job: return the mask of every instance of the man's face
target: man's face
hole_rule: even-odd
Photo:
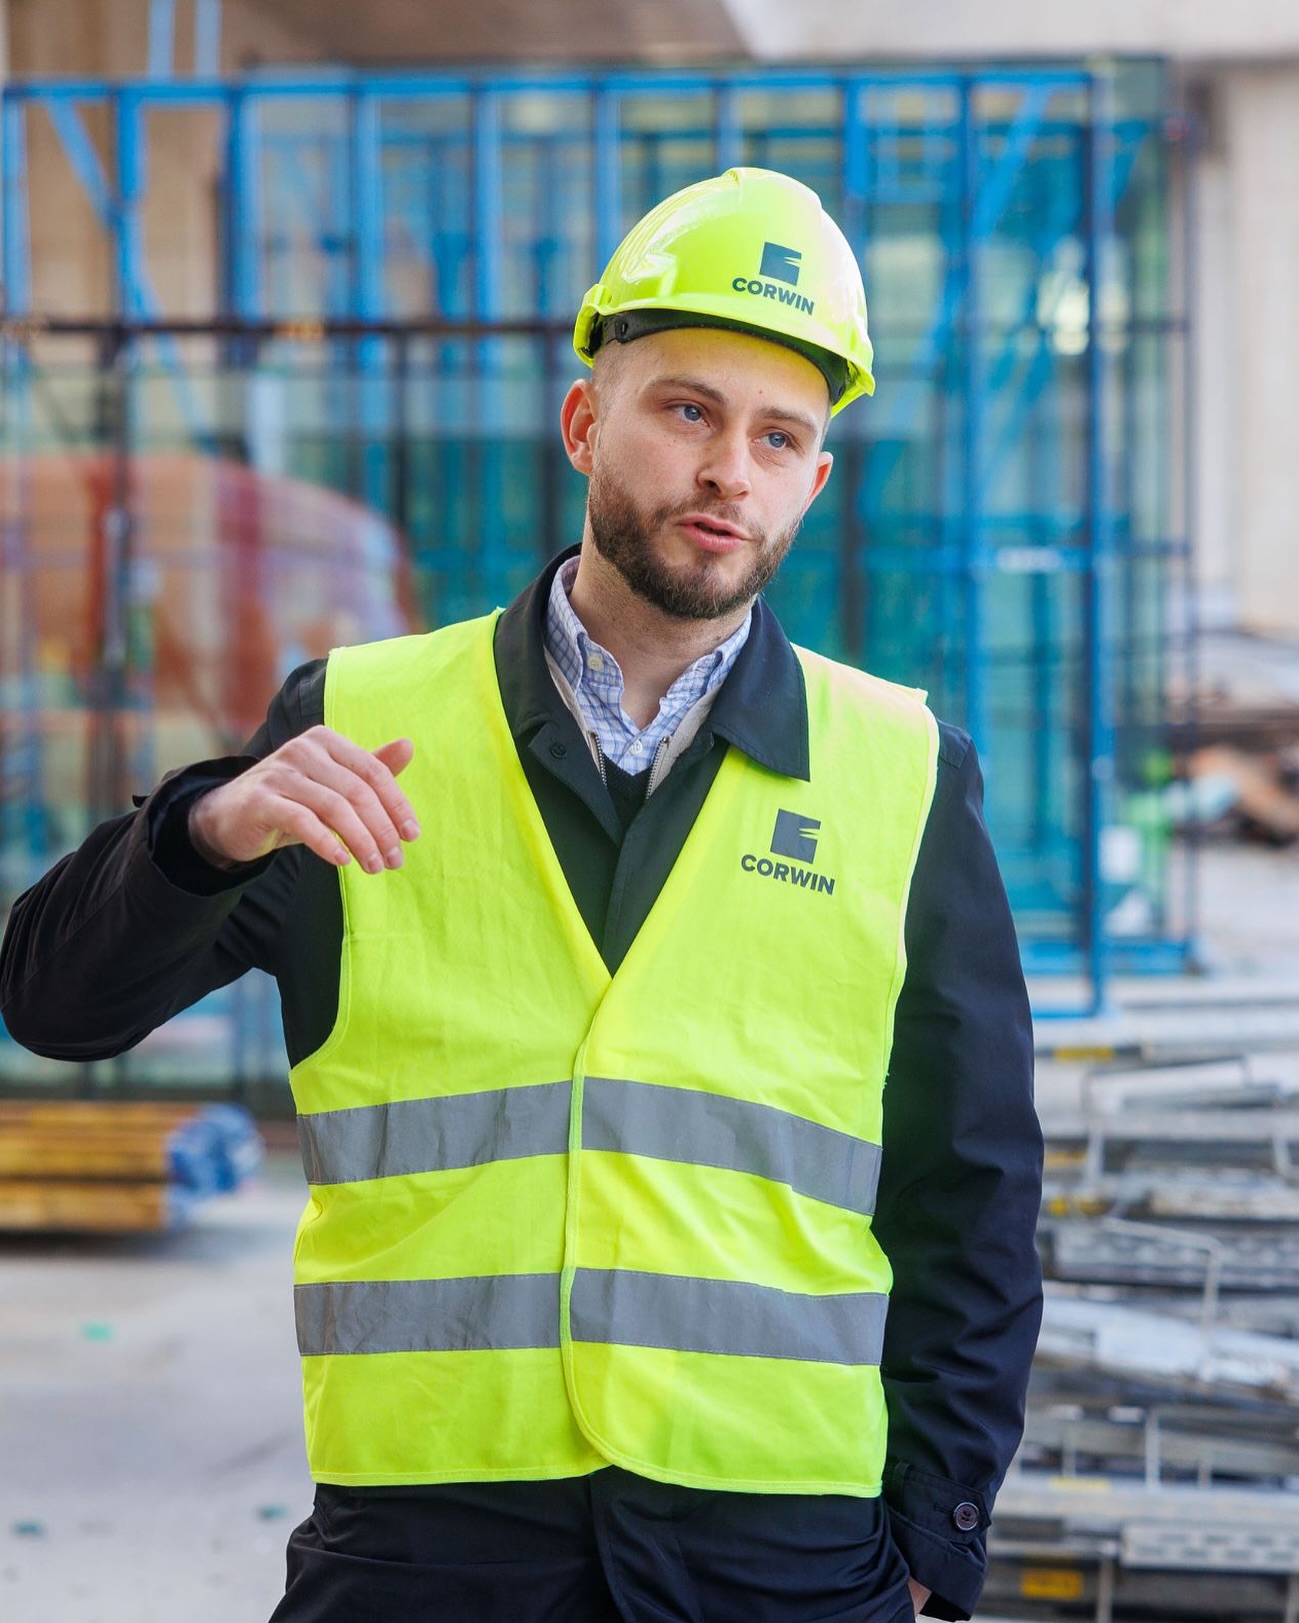
[[[820,448],[828,410],[827,384],[812,363],[779,345],[720,329],[680,329],[647,336],[601,357],[595,378],[573,385],[585,398],[576,418],[577,455],[566,412],[566,436],[574,463],[590,476],[586,528],[592,546],[638,597],[674,618],[701,620],[729,617],[752,600],[774,575],[798,531],[804,512],[827,478],[832,458]]]

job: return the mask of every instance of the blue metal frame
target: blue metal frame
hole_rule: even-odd
[[[383,259],[384,234],[383,167],[380,139],[380,109],[377,97],[359,88],[350,96],[349,160],[348,193],[353,224],[351,310],[362,320],[378,319],[384,312]],[[382,341],[365,337],[357,342],[356,364],[362,463],[360,487],[363,500],[380,511],[387,506],[386,473],[383,442],[388,417]]]
[[[1090,88],[1091,112],[1088,146],[1088,324],[1090,496],[1085,641],[1089,654],[1087,679],[1088,719],[1087,835],[1082,850],[1086,920],[1084,946],[1097,1003],[1102,1000],[1108,977],[1102,837],[1112,815],[1115,775],[1114,678],[1110,604],[1113,588],[1113,517],[1106,499],[1112,454],[1107,432],[1109,365],[1102,326],[1098,256],[1113,235],[1109,133],[1099,122],[1105,112],[1103,83],[1097,79]]]
[[[175,73],[175,23],[177,0],[149,0],[148,75],[152,80],[167,81]],[[221,0],[193,0],[194,77],[201,79],[214,78],[220,70]]]
[[[1160,137],[1156,118],[1115,117],[1103,76],[1065,67],[911,71],[809,69],[472,75],[454,74],[9,83],[0,93],[5,313],[11,324],[34,314],[24,178],[26,116],[44,107],[113,247],[119,315],[158,316],[141,228],[151,110],[218,108],[226,120],[220,315],[251,320],[395,319],[429,312],[402,305],[402,286],[430,286],[438,315],[452,319],[558,318],[573,305],[631,221],[667,187],[733,162],[775,162],[819,187],[855,245],[887,242],[891,210],[927,221],[939,259],[935,294],[924,321],[909,333],[877,326],[882,367],[879,402],[839,430],[861,474],[840,497],[844,546],[831,550],[817,509],[782,585],[796,633],[907,679],[930,679],[942,707],[973,730],[985,758],[994,820],[1017,771],[1022,803],[1008,872],[1028,924],[1029,966],[1084,974],[1098,1007],[1111,964],[1100,840],[1115,807],[1117,660],[1108,601],[1138,546],[1107,495],[1106,474],[1125,446],[1105,443],[1115,370],[1101,341],[1098,274],[1139,154]],[[536,448],[519,442],[516,347],[500,336],[423,341],[416,351],[364,336],[332,341],[344,380],[331,394],[330,434],[349,443],[350,488],[378,509],[392,502],[394,428],[414,408],[440,495],[437,527],[417,525],[411,539],[437,609],[498,602],[531,567],[537,547],[524,497]],[[1038,310],[1038,284],[1058,244],[1079,240],[1089,298],[1085,355],[1075,364],[1055,352]],[[175,344],[160,338],[156,359],[173,379],[191,439],[212,439]],[[995,248],[1011,242],[1026,262],[1012,317],[994,316]],[[1064,444],[1049,414],[1070,389],[1087,396],[1087,446]],[[1061,805],[1077,684],[1087,747],[1077,801]],[[117,158],[106,176],[81,116],[89,106],[109,109]],[[1018,670],[1033,690],[1014,731],[999,716]],[[566,362],[561,339],[544,345],[545,389],[552,397]],[[1155,939],[1123,950],[1154,966],[1183,945]],[[316,306],[284,308],[310,264]],[[1082,455],[1083,504],[1064,496]],[[521,111],[545,103],[558,113],[522,124]],[[252,348],[231,340],[232,364],[252,364]],[[899,599],[915,606],[897,647]],[[292,234],[288,251],[272,250],[272,225]],[[174,7],[158,3],[159,43]],[[841,569],[861,587],[841,594]]]

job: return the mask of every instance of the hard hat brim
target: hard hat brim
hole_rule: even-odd
[[[826,380],[832,415],[860,396],[874,394],[874,377],[833,350],[772,326],[747,323],[736,318],[729,308],[708,310],[706,298],[693,299],[688,307],[650,303],[623,305],[614,310],[602,311],[597,302],[601,287],[592,288],[582,306],[574,334],[574,347],[581,360],[591,365],[598,350],[610,340],[626,343],[654,332],[686,328],[715,328],[735,331],[790,349],[816,366]]]

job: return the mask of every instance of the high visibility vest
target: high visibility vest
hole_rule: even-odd
[[[316,1480],[345,1485],[558,1478],[617,1464],[653,1479],[720,1489],[868,1495],[879,1493],[887,1424],[878,1369],[891,1271],[871,1231],[894,1008],[905,970],[903,927],[909,884],[935,784],[937,730],[921,696],[800,651],[809,701],[811,782],[784,777],[731,748],[668,879],[616,974],[611,976],[582,920],[525,777],[501,706],[489,617],[431,634],[335,652],[326,675],[326,723],[370,748],[405,734],[417,750],[401,781],[424,829],[401,869],[367,876],[355,862],[340,870],[344,923],[337,1026],[291,1073],[310,1192],[294,1252],[309,1461]]]

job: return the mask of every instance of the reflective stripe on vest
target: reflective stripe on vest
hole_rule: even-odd
[[[537,1155],[560,1155],[567,1150],[572,1087],[568,1081],[518,1088],[404,1101],[299,1116],[298,1129],[308,1183],[329,1185],[481,1165],[488,1162]]]
[[[888,1298],[876,1292],[823,1297],[784,1292],[748,1283],[609,1271],[577,1270],[571,1298],[572,1335],[575,1340],[733,1356],[821,1361],[850,1365],[879,1364]],[[559,1347],[559,1275],[495,1276],[461,1279],[339,1282],[296,1287],[295,1304],[300,1348],[305,1357]]]
[[[803,1194],[866,1215],[873,1213],[880,1161],[880,1146],[763,1104],[694,1091],[589,1076],[585,1079],[582,1138],[584,1148],[742,1171],[785,1184]]]
[[[582,1148],[741,1171],[786,1184],[800,1193],[868,1216],[872,1213],[879,1172],[880,1146],[762,1104],[623,1080],[589,1077],[585,1079]],[[571,1083],[563,1082],[319,1113],[299,1118],[299,1134],[309,1183],[325,1185],[475,1166],[494,1160],[565,1153],[568,1143]]]
[[[338,874],[344,915],[338,1020],[327,1041],[291,1073],[310,1192],[294,1255],[309,1460],[316,1479],[345,1485],[568,1477],[612,1463],[660,1480],[740,1491],[873,1494],[880,1490],[887,1422],[878,1370],[891,1273],[870,1227],[880,1169],[884,1082],[903,973],[905,904],[936,773],[936,727],[916,695],[800,652],[808,700],[810,779],[786,779],[730,749],[651,912],[612,977],[585,927],[526,779],[501,704],[492,656],[492,620],[330,655],[325,722],[369,749],[404,733],[416,747],[402,782],[424,828],[401,869],[368,876],[352,863]]]
[[[559,1347],[559,1277],[551,1273],[423,1280],[333,1282],[295,1287],[295,1314],[300,1352],[306,1357],[541,1348]]]

